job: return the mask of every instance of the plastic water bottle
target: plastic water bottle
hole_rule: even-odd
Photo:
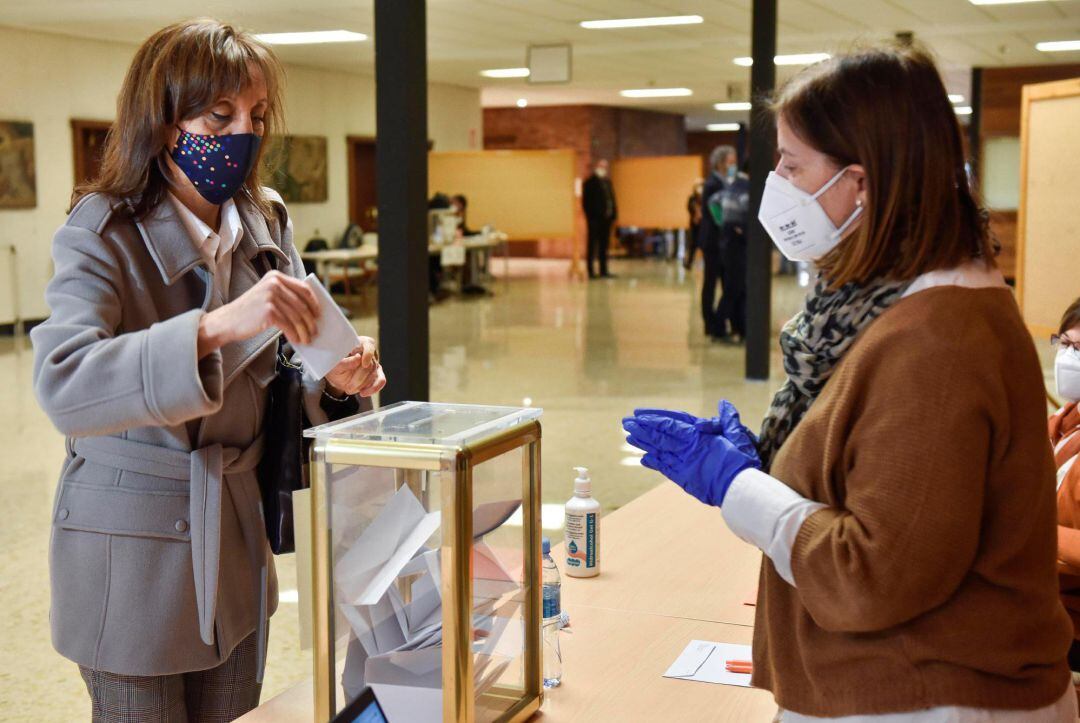
[[[561,625],[561,585],[559,571],[550,554],[550,540],[544,536],[542,543],[543,622],[542,627],[543,653],[543,684],[545,688],[554,688],[561,684],[562,669],[561,652],[559,642],[559,633]]]

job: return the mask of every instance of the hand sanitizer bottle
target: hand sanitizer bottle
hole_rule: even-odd
[[[600,573],[599,530],[601,504],[591,496],[591,481],[586,467],[575,467],[577,474],[574,484],[574,496],[565,504],[565,536],[566,562],[565,573],[572,577],[595,577]]]

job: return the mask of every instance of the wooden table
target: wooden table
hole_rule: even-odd
[[[769,723],[777,710],[770,693],[763,691],[662,678],[664,672],[692,639],[750,644],[754,609],[745,603],[754,593],[762,554],[736,538],[726,527],[718,509],[702,505],[671,483],[663,483],[601,521],[601,575],[593,579],[562,577],[562,607],[570,613],[571,626],[560,638],[564,661],[563,685],[546,694],[544,704],[534,721],[695,721]],[[310,680],[291,688],[240,719],[246,723],[312,722],[312,689]],[[561,545],[556,545],[552,554],[558,562]]]

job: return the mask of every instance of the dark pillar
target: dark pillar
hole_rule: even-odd
[[[973,67],[971,73],[970,105],[973,113],[969,116],[968,135],[968,158],[970,166],[972,183],[974,189],[981,191],[980,167],[981,153],[981,132],[982,80],[983,68]]]
[[[375,0],[376,109],[377,123],[376,160],[379,225],[379,329],[381,356],[388,382],[380,397],[383,405],[406,400],[426,401],[429,397],[429,326],[428,307],[427,136],[426,20],[425,0]]]
[[[760,205],[766,177],[774,166],[775,126],[761,102],[773,93],[775,85],[775,64],[777,25],[777,0],[754,0],[752,15],[752,41],[751,96],[753,100],[750,129],[750,151],[751,207],[755,217],[749,224],[747,256],[747,329],[745,367],[746,378],[754,380],[767,380],[769,376],[769,361],[771,346],[771,292],[773,244],[764,229],[756,220],[756,212]]]

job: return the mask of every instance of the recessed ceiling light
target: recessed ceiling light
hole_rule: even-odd
[[[332,30],[328,31],[270,33],[258,34],[254,37],[268,44],[285,45],[312,44],[350,42],[358,42],[367,40],[367,35],[360,33],[343,30]]]
[[[670,97],[689,96],[693,93],[691,89],[687,88],[647,88],[643,89],[630,89],[620,91],[620,95],[624,97],[635,98],[649,98]]]
[[[738,131],[740,127],[738,123],[714,123],[712,124],[706,124],[706,131]]]
[[[523,68],[506,68],[488,69],[480,71],[481,76],[492,78],[516,78],[529,77],[531,69],[522,67]]]
[[[743,111],[750,110],[752,106],[750,101],[740,101],[738,102],[723,102],[714,104],[714,108],[719,111]]]
[[[774,64],[783,66],[792,65],[806,65],[822,61],[832,57],[827,53],[808,53],[804,54],[778,55],[774,57]],[[750,57],[736,57],[733,63],[745,67],[749,67],[753,65],[753,59]]]
[[[703,22],[703,18],[697,15],[651,17],[582,21],[579,26],[588,29],[611,29],[678,25],[699,24]]]
[[[973,110],[971,106],[954,106],[954,112],[958,115],[964,116],[973,114]]]
[[[523,98],[519,98],[516,102],[517,108],[523,108],[527,107],[528,103],[527,99]],[[527,406],[529,405],[524,405]]]
[[[948,98],[950,102],[955,104],[958,103],[962,103],[965,99],[962,94],[949,94]]]
[[[1067,40],[1065,41],[1056,41],[1040,42],[1035,45],[1036,49],[1040,51],[1049,52],[1080,51],[1080,40]]]
[[[975,5],[992,5],[1015,4],[1038,2],[1042,2],[1047,0],[970,0],[968,1]]]

